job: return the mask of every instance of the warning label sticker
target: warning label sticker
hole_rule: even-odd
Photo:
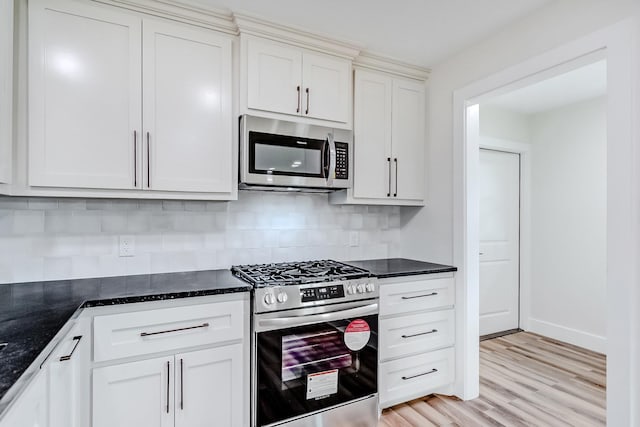
[[[359,351],[367,345],[370,337],[370,328],[368,323],[365,320],[359,319],[354,320],[346,327],[344,335],[344,341],[347,348],[353,351]]]
[[[321,399],[337,393],[338,389],[338,369],[326,371],[310,374],[307,377],[307,399]]]

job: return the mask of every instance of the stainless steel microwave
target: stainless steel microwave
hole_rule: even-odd
[[[246,189],[317,191],[331,191],[352,187],[352,160],[353,152],[351,131],[244,115],[240,119],[239,189]]]

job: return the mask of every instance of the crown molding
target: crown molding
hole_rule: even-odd
[[[93,0],[97,2],[118,6],[156,16],[170,19],[192,24],[212,29],[229,34],[238,35],[237,27],[233,21],[233,16],[230,11],[222,9],[201,5],[188,0]]]
[[[349,59],[354,59],[360,52],[362,48],[354,43],[335,39],[328,36],[309,32],[301,28],[274,23],[256,16],[242,12],[233,12],[233,17],[240,34],[248,34],[287,43],[301,47],[320,51]]]
[[[361,52],[359,56],[355,58],[353,64],[355,68],[361,68],[387,72],[393,74],[409,78],[427,81],[432,70],[392,58],[367,52]]]

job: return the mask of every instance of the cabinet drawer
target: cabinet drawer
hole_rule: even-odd
[[[381,316],[433,309],[450,306],[454,306],[455,296],[454,285],[455,281],[453,277],[444,277],[446,278],[429,279],[425,279],[394,284],[388,284],[380,287],[380,314]]]
[[[244,306],[241,300],[224,302],[168,308],[153,310],[97,316],[94,319],[94,361],[102,361],[210,344],[243,338]]]
[[[454,348],[449,348],[415,356],[408,357],[380,364],[380,405],[384,408],[438,391],[438,388],[447,386],[454,381]]]
[[[437,348],[453,346],[454,342],[454,309],[414,314],[380,320],[380,329],[381,344],[380,349],[380,359],[384,360],[432,351]]]

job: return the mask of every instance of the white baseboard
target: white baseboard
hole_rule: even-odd
[[[529,318],[527,331],[531,332],[581,347],[600,353],[606,354],[606,337],[604,337],[553,323],[532,318]]]

